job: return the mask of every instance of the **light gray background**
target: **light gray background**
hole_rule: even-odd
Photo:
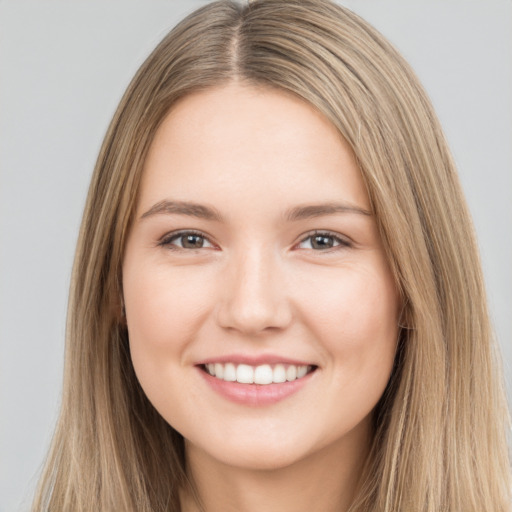
[[[108,123],[126,85],[146,55],[181,17],[206,2],[198,0],[95,1],[0,0],[0,407],[0,512],[28,510],[32,491],[51,436],[59,402],[64,346],[64,328],[70,271],[81,214],[93,165]],[[429,93],[442,122],[456,160],[478,232],[494,321],[503,350],[509,389],[511,380],[512,350],[512,116],[512,2],[508,0],[348,0],[343,3],[363,16],[385,34],[412,64]]]

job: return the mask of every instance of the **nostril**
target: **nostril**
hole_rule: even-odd
[[[251,335],[265,332],[278,331],[286,327],[290,324],[292,316],[288,306],[284,303],[278,304],[269,300],[267,303],[263,303],[263,298],[257,301],[248,301],[232,300],[228,303],[222,304],[219,308],[217,320],[220,326],[226,329],[234,330]]]

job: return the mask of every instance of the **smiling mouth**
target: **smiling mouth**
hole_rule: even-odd
[[[265,364],[254,366],[246,364],[237,364],[236,363],[210,363],[201,365],[202,370],[211,376],[226,382],[237,382],[241,384],[253,384],[262,385],[277,384],[296,381],[315,371],[317,367],[312,365],[274,364],[276,365]]]

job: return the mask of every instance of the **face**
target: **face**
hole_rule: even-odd
[[[398,299],[364,184],[351,149],[326,119],[304,102],[283,92],[233,84],[187,96],[175,106],[158,130],[146,161],[135,220],[129,235],[123,265],[123,286],[132,361],[138,378],[150,401],[164,418],[185,437],[187,449],[228,465],[250,468],[284,467],[317,454],[368,441],[370,414],[385,389],[392,368],[397,340]]]

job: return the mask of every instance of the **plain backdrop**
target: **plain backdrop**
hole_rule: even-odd
[[[67,294],[75,242],[89,180],[104,133],[126,85],[147,54],[178,20],[205,2],[197,0],[109,0],[50,1],[46,0],[0,0],[0,495],[0,512],[26,511],[56,421],[61,387]],[[342,2],[372,23],[397,46],[419,75],[437,110],[458,166],[478,233],[493,318],[504,355],[506,375],[511,389],[512,337],[512,6],[511,0],[355,0]]]

